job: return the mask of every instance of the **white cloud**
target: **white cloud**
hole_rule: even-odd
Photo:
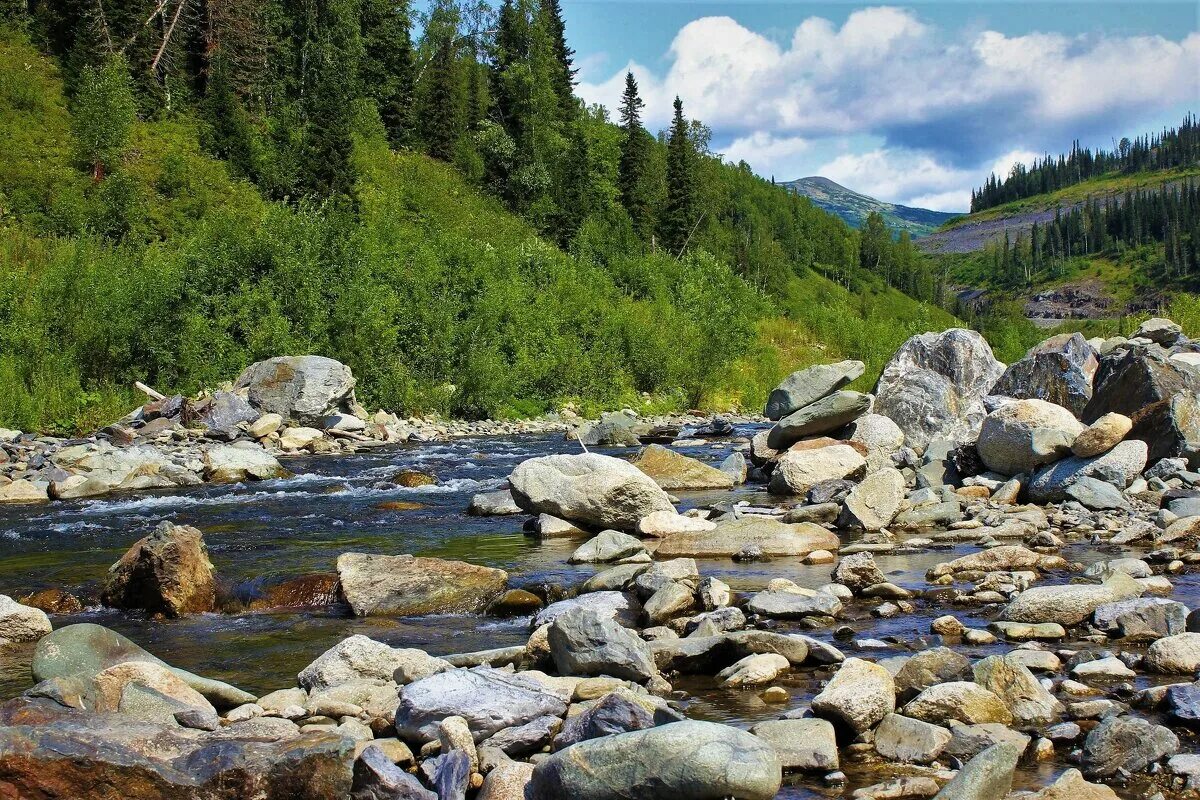
[[[1068,147],[1071,139],[1136,133],[1138,122],[1200,99],[1200,32],[1182,33],[1178,41],[1159,36],[1075,36],[1036,32],[1014,37],[995,31],[947,31],[926,23],[913,11],[892,6],[854,10],[840,27],[821,17],[803,19],[783,46],[724,16],[699,18],[679,29],[667,53],[665,72],[630,63],[647,104],[644,121],[652,131],[666,126],[674,94],[684,99],[685,112],[711,125],[730,158],[744,158],[761,173],[769,173],[808,146],[853,138],[883,142],[877,150],[845,156],[829,163],[853,188],[893,200],[921,198],[947,205],[996,168]],[[624,67],[603,82],[580,84],[580,94],[615,111],[624,83]]]

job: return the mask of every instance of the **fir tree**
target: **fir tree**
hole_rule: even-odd
[[[539,9],[539,21],[548,38],[554,59],[550,80],[551,85],[558,98],[563,120],[567,122],[577,114],[578,104],[574,94],[575,78],[578,71],[573,64],[575,51],[567,45],[565,34],[565,25],[559,0],[542,0]]]
[[[415,75],[415,55],[410,33],[409,9],[405,0],[362,0],[361,26],[364,55],[360,68],[363,87],[374,100],[391,142],[395,145],[410,144],[413,137],[413,87]]]
[[[641,113],[645,103],[640,97],[636,80],[632,73],[628,71],[620,111],[620,122],[623,132],[618,173],[618,183],[622,204],[632,220],[635,232],[643,239],[648,239],[653,227],[653,215],[648,180],[650,136],[641,125]]]
[[[669,137],[666,166],[667,192],[666,204],[661,222],[661,234],[664,247],[671,253],[681,256],[688,243],[696,218],[695,156],[689,134],[689,126],[683,115],[682,100],[677,96],[674,101],[674,115]]]

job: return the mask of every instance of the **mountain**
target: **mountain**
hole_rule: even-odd
[[[853,227],[858,228],[864,223],[868,215],[873,212],[881,213],[889,227],[896,230],[906,230],[915,238],[926,236],[946,222],[961,214],[941,212],[889,203],[861,194],[820,176],[811,176],[782,184],[808,197],[818,206],[840,217]]]

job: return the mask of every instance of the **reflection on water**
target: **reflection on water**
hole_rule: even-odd
[[[50,586],[94,592],[109,566],[133,543],[164,519],[201,528],[223,584],[241,598],[281,579],[307,573],[332,571],[337,555],[350,550],[461,559],[508,570],[517,586],[541,583],[577,584],[597,569],[565,563],[578,541],[553,539],[542,543],[521,534],[522,517],[476,518],[464,513],[471,494],[500,487],[513,467],[525,458],[556,452],[576,452],[577,445],[549,436],[465,440],[435,445],[394,447],[349,457],[307,457],[287,462],[296,478],[232,487],[203,487],[177,494],[147,494],[26,508],[0,508],[0,593],[18,596]],[[500,620],[465,615],[406,619],[353,619],[332,611],[197,616],[162,622],[100,609],[53,619],[56,626],[87,620],[113,627],[170,663],[262,693],[294,684],[296,673],[332,644],[358,632],[396,646],[412,646],[438,655],[516,644],[528,638],[528,619]],[[804,670],[783,681],[793,698],[787,706],[766,704],[752,691],[719,690],[710,678],[689,676],[678,681],[691,716],[747,726],[808,702],[827,673]],[[903,654],[928,645],[929,621],[948,610],[973,627],[986,626],[989,612],[975,607],[929,608],[888,620],[873,619],[869,604],[851,603],[844,622],[860,637],[891,642],[891,651],[871,651],[871,657]],[[753,591],[779,576],[813,589],[830,581],[830,566],[806,566],[795,558],[745,564],[724,560],[699,560],[701,573],[720,576],[736,590]],[[964,545],[951,550],[877,556],[877,563],[893,583],[920,590],[927,568],[974,548]],[[0,697],[12,696],[28,686],[32,646],[0,648]],[[406,490],[387,481],[404,467],[430,471],[440,478],[440,485]],[[779,797],[818,798],[840,795],[811,777],[799,777]],[[1077,544],[1064,552],[1069,559],[1088,563],[1120,554],[1118,550]],[[852,788],[895,776],[844,764]],[[680,493],[684,508],[730,498],[727,492]],[[687,454],[716,463],[730,452],[728,446],[684,448]],[[1197,592],[1195,577],[1177,578],[1176,598],[1193,607]],[[1027,788],[1042,785],[1059,765],[1023,772],[1018,782]],[[771,499],[751,488],[737,490],[736,498],[769,505]],[[962,649],[972,659],[1010,649],[1000,645]],[[415,501],[421,508],[394,511],[380,505],[393,501]],[[855,653],[854,640],[838,640],[839,648]],[[831,630],[804,632],[833,642]]]

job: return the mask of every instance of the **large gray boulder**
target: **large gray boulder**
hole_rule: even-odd
[[[525,796],[530,800],[723,800],[731,796],[740,800],[771,800],[778,793],[782,779],[781,765],[771,744],[742,730],[710,722],[684,721],[639,731],[588,740],[559,751],[537,765]]]
[[[407,555],[391,556],[361,553],[345,553],[338,557],[337,568],[342,593],[356,616],[373,616],[382,615],[405,616],[439,613],[476,613],[483,610],[506,589],[508,574],[502,570],[474,565],[465,562]]]
[[[849,445],[835,444],[814,449],[787,450],[778,461],[770,482],[770,492],[777,494],[790,494],[803,495],[814,486],[825,481],[860,478],[866,471],[867,462],[859,452]]]
[[[977,444],[979,455],[988,469],[1006,475],[1028,474],[1040,466],[1058,461],[1071,454],[1071,447],[1076,438],[1085,428],[1067,408],[1042,400],[1028,399],[1008,403],[990,414],[983,420]]]
[[[995,800],[1006,797],[1011,790],[1016,766],[1024,749],[1024,744],[1020,742],[1006,742],[994,745],[980,753],[968,762],[948,784],[935,796],[933,800]]]
[[[870,409],[872,400],[871,395],[843,390],[822,398],[793,412],[777,422],[768,434],[767,446],[776,450],[782,450],[806,437],[821,435],[835,431],[854,421]]]
[[[325,417],[335,412],[352,396],[355,380],[349,367],[331,358],[309,355],[301,356],[277,357],[254,363],[244,370],[235,383],[235,388],[247,390],[250,404],[263,413],[277,413],[285,419],[302,424],[321,425]]]
[[[813,771],[828,772],[839,768],[839,758],[834,727],[827,720],[811,718],[807,719],[785,719],[760,722],[750,729],[752,734],[769,742],[776,752],[784,770]]]
[[[655,512],[674,512],[674,507],[664,490],[638,468],[622,460],[595,453],[552,455],[525,460],[515,468],[509,478],[514,499],[521,508],[532,513],[546,513],[581,524],[624,531],[634,531],[639,520]]]
[[[408,742],[421,743],[437,740],[440,722],[451,715],[465,719],[476,743],[489,738],[501,730],[520,726],[540,717],[549,715],[561,717],[566,713],[569,698],[552,692],[532,678],[486,667],[458,669],[441,672],[402,687],[395,719],[397,735]]]
[[[1148,449],[1144,441],[1131,439],[1121,442],[1104,454],[1090,458],[1069,457],[1048,465],[1034,473],[1026,488],[1030,500],[1039,503],[1064,501],[1069,498],[1068,489],[1085,476],[1111,484],[1118,489],[1126,489],[1147,465]]]
[[[1144,719],[1127,716],[1114,716],[1105,720],[1088,734],[1084,742],[1082,763],[1084,774],[1090,777],[1110,777],[1121,771],[1128,773],[1141,772],[1154,763],[1177,752],[1180,744],[1177,736],[1167,728]]]
[[[633,631],[600,614],[585,608],[577,608],[557,617],[548,630],[549,647],[559,674],[584,677],[604,675],[641,682],[658,674],[650,645]]]
[[[786,378],[770,393],[763,414],[770,420],[777,421],[841,388],[861,376],[866,369],[862,361],[846,360],[832,364],[816,365],[794,372]]]
[[[976,332],[963,329],[950,329],[941,333],[925,333],[914,336],[904,343],[885,367],[876,385],[874,411],[894,420],[904,433],[907,445],[921,452],[932,439],[942,438],[965,442],[974,440],[987,411],[982,401],[1004,372],[1004,365],[996,360],[986,340]]]
[[[1022,592],[1001,611],[1001,619],[1012,622],[1033,623],[1053,622],[1064,626],[1077,625],[1092,615],[1096,609],[1107,604],[1139,597],[1144,591],[1143,587],[1127,575],[1118,572],[1111,575],[1103,584],[1095,585],[1080,584],[1033,587]]]
[[[1040,399],[1067,408],[1075,417],[1081,415],[1093,393],[1092,381],[1099,364],[1097,352],[1079,332],[1053,336],[1030,349],[1022,359],[1010,365],[993,388],[992,394],[1022,399]]]

